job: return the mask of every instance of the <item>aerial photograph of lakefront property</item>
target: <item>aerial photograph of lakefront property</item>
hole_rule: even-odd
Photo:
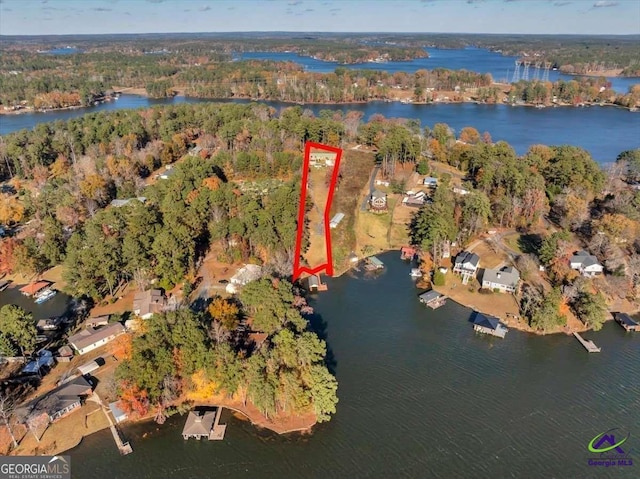
[[[640,0],[0,0],[0,479],[393,479],[592,479],[640,478]]]

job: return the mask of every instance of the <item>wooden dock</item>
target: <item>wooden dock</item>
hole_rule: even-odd
[[[215,421],[209,435],[209,440],[223,440],[226,430],[226,425],[219,424],[220,417],[222,412],[223,407],[218,407],[216,413]]]
[[[573,333],[573,334],[589,353],[594,353],[601,352],[601,348],[597,347],[593,341],[591,340],[586,340],[580,336],[581,335],[576,332]]]
[[[109,408],[104,404],[98,394],[94,392],[93,395],[93,400],[99,404],[109,423],[111,432],[117,447],[121,455],[127,455],[133,452],[132,447],[129,442],[125,442],[121,437],[119,432],[115,425],[114,421],[111,418],[111,412]]]

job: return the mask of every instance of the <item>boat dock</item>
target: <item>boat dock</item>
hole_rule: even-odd
[[[226,430],[226,425],[219,424],[220,417],[223,409],[222,407],[218,407],[216,413],[215,421],[214,422],[213,427],[209,435],[209,440],[223,440]]]
[[[123,440],[111,417],[111,412],[109,408],[104,404],[99,396],[94,392],[93,396],[94,396],[93,400],[98,403],[101,407],[109,423],[109,427],[117,447],[121,455],[127,455],[133,452],[132,447],[128,441],[127,442],[123,441]]]
[[[601,348],[597,347],[593,341],[591,340],[586,340],[580,336],[580,334],[576,332],[572,333],[590,354],[591,353],[601,352]]]

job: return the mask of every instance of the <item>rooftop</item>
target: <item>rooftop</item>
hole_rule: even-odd
[[[69,337],[69,343],[73,345],[76,349],[81,350],[99,341],[114,335],[120,334],[125,332],[125,328],[121,323],[117,322],[101,328],[100,329],[96,329],[89,327]]]
[[[504,326],[497,317],[490,316],[476,311],[473,323],[493,330],[504,328]]]
[[[216,414],[216,410],[212,411],[190,411],[181,435],[186,436],[198,436],[203,435],[208,436],[212,429]]]
[[[165,297],[160,289],[151,289],[150,290],[139,292],[134,296],[133,309],[136,314],[142,317],[152,314],[158,313],[162,311],[166,303]]]
[[[455,264],[459,264],[461,265],[466,263],[470,263],[474,266],[478,266],[480,259],[477,254],[471,252],[463,251],[456,256],[455,260]]]
[[[520,275],[519,271],[512,267],[504,267],[501,269],[485,269],[483,276],[483,282],[486,281],[496,284],[503,284],[501,285],[516,287],[520,279]]]
[[[422,302],[427,303],[438,299],[442,297],[443,295],[434,290],[429,290],[419,295],[419,298]]]

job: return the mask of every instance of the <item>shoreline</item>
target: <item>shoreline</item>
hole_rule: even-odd
[[[529,103],[511,103],[499,101],[493,103],[472,99],[437,101],[407,101],[403,99],[389,99],[379,98],[360,101],[336,102],[304,102],[275,99],[240,97],[204,97],[187,95],[183,88],[174,90],[175,95],[168,97],[156,98],[149,95],[144,88],[125,88],[116,92],[122,95],[143,97],[152,100],[171,100],[178,97],[182,97],[186,99],[201,100],[205,102],[245,101],[250,102],[275,102],[293,106],[344,105],[362,105],[374,103],[400,103],[410,105],[470,104],[494,106],[501,105],[515,107],[525,107],[541,109],[550,108],[569,108],[610,107],[635,112],[639,107],[629,107],[608,102],[584,102],[578,105],[566,103],[551,103],[547,104]],[[35,110],[31,107],[14,110],[0,110],[0,116],[8,115],[42,114],[85,109],[89,112],[92,107],[108,102],[115,101],[118,97],[102,101],[96,105],[82,106],[74,106],[41,110]]]

